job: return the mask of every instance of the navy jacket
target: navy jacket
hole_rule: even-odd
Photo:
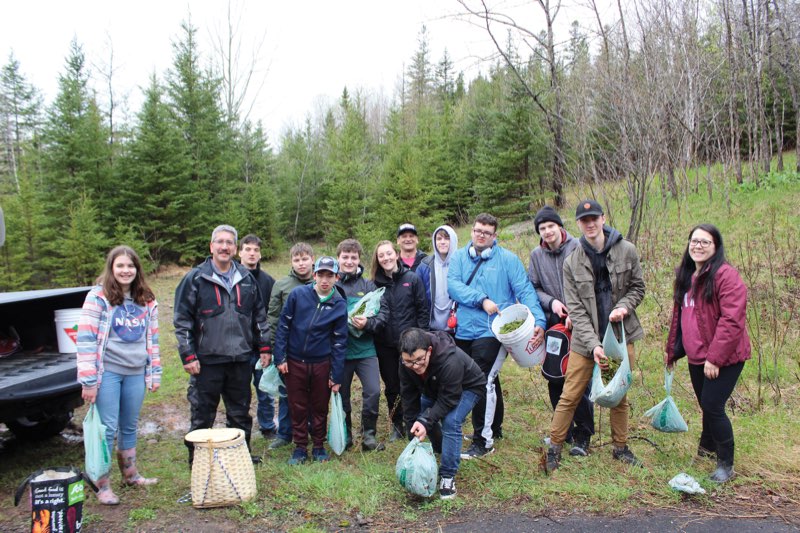
[[[336,384],[341,384],[343,380],[343,369],[348,332],[347,323],[347,303],[339,291],[335,289],[331,298],[321,303],[313,284],[296,287],[290,294],[281,312],[276,334],[275,345],[273,351],[276,365],[282,364],[288,358],[306,363],[316,363],[331,359],[331,380]]]

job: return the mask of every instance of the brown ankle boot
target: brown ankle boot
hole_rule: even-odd
[[[110,484],[110,474],[107,473],[96,480],[93,480],[98,489],[97,496],[99,502],[104,505],[118,505],[120,501],[119,497],[112,491]]]
[[[137,469],[136,462],[136,449],[132,448],[127,450],[118,450],[117,455],[119,465],[123,478],[123,482],[127,485],[135,485],[140,486],[157,484],[158,478],[146,478],[140,475]]]

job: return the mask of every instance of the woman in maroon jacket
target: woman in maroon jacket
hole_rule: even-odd
[[[674,285],[674,305],[671,325],[666,347],[665,363],[670,369],[679,358],[687,356],[692,385],[702,410],[702,430],[697,455],[709,457],[716,455],[717,467],[709,480],[721,483],[730,480],[734,475],[734,437],[731,423],[725,412],[725,405],[732,393],[745,362],[752,355],[746,327],[746,311],[747,289],[736,269],[725,261],[722,236],[714,225],[701,224],[692,229],[682,261],[677,270]]]

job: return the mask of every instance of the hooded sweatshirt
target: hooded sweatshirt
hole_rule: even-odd
[[[452,301],[449,295],[447,285],[447,278],[450,260],[458,248],[458,237],[453,228],[448,225],[441,225],[432,233],[433,254],[426,257],[417,272],[424,281],[430,309],[430,330],[450,330],[447,326]],[[450,247],[447,256],[442,256],[436,248],[436,234],[442,230],[446,231],[450,238]]]
[[[622,239],[622,235],[615,229],[608,226],[604,226],[603,231],[605,238],[605,243],[603,249],[599,251],[592,247],[584,235],[580,239],[580,243],[591,263],[595,279],[594,290],[596,298],[597,312],[599,332],[602,334],[606,329],[608,325],[608,319],[612,306],[612,289],[610,277],[606,263],[606,259],[609,249]]]

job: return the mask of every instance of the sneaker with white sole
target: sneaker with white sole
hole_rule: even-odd
[[[442,477],[440,481],[439,489],[440,499],[446,500],[447,499],[451,499],[455,497],[457,492],[456,489],[454,478],[450,477]]]
[[[485,456],[494,453],[495,449],[494,446],[487,448],[474,442],[466,451],[460,454],[460,459],[468,460]]]

